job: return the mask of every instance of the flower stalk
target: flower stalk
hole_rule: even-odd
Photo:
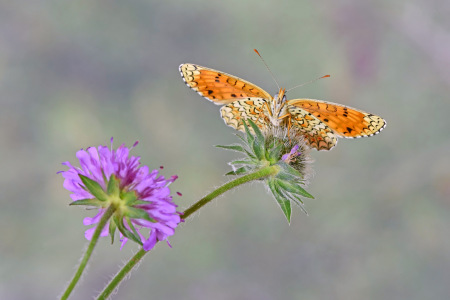
[[[101,294],[97,297],[97,299],[102,300],[107,299],[120,283],[135,266],[139,263],[146,253],[150,252],[149,251],[145,251],[142,247],[114,277],[110,282],[104,289]]]
[[[88,247],[75,274],[72,280],[62,296],[61,299],[62,300],[68,299],[75,286],[78,282],[91,256],[103,229],[115,211],[115,207],[112,205],[107,208],[107,209],[100,220],[95,230]]]
[[[262,168],[255,172],[248,174],[233,180],[225,184],[209,194],[200,200],[184,211],[182,216],[185,220],[192,214],[215,198],[219,196],[229,190],[233,188],[248,182],[276,175],[280,170],[279,166],[273,165],[275,166],[267,166]]]

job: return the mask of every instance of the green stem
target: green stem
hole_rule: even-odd
[[[253,173],[251,173],[235,179],[223,185],[203,198],[184,211],[182,215],[185,220],[194,213],[210,201],[231,189],[248,182],[277,174],[280,170],[279,166],[274,165],[264,167]],[[136,265],[148,251],[140,249],[129,261],[116,275],[97,298],[99,300],[107,299],[123,279]]]
[[[184,211],[183,216],[182,214],[183,219],[186,219],[195,212],[209,202],[227,191],[235,187],[253,180],[261,179],[262,178],[277,174],[279,171],[279,166],[274,165],[272,166],[268,166],[264,167],[253,173],[251,173],[235,179],[225,184],[209,194],[200,200]]]
[[[72,280],[62,296],[61,300],[69,299],[68,298],[81,277],[82,273],[86,267],[87,263],[91,256],[95,246],[102,231],[108,221],[116,209],[111,205],[105,212],[100,220],[92,237],[89,245],[76,272]]]
[[[110,295],[116,288],[123,279],[140,261],[143,257],[148,251],[144,251],[142,247],[128,262],[116,275],[105,288],[102,292],[97,298],[98,300],[102,300],[107,299]]]

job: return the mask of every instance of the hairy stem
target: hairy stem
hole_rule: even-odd
[[[100,220],[92,237],[88,247],[76,272],[72,280],[62,296],[61,299],[62,300],[68,299],[75,286],[78,282],[84,270],[85,269],[95,247],[99,237],[103,229],[115,210],[115,208],[111,204],[105,212]]]

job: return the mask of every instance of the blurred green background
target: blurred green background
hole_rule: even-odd
[[[313,152],[315,176],[307,190],[317,198],[306,202],[309,217],[295,207],[291,226],[262,184],[251,184],[224,195],[177,229],[177,234],[170,239],[172,249],[161,243],[121,287],[113,299],[447,299],[450,294],[450,118],[450,2],[445,0],[381,1],[145,1],[141,0],[119,1],[0,1],[0,155],[2,170],[0,177],[0,299],[55,299],[72,276],[86,243],[82,219],[95,213],[70,206],[69,192],[62,188],[63,178],[55,172],[66,169],[60,162],[76,163],[75,154],[78,149],[108,143],[112,135],[116,146],[141,141],[133,153],[153,169],[163,165],[162,175],[180,175],[171,188],[184,194],[174,198],[181,211],[226,180],[227,162],[240,156],[212,146],[237,142],[232,130],[219,118],[219,107],[199,97],[182,83],[177,66],[188,61],[240,76],[274,93],[277,88],[253,49],[257,47],[281,83],[286,88],[328,73],[333,77],[290,91],[289,98],[316,98],[356,107],[385,117],[388,127],[374,138],[341,141],[331,152]],[[72,299],[91,299],[138,247],[130,242],[121,250],[104,238],[99,244],[84,280],[77,286]]]

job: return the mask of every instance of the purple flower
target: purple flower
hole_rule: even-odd
[[[299,147],[299,145],[297,144],[291,149],[290,153],[287,153],[282,156],[282,160],[286,162],[286,163],[290,163],[291,161],[295,160],[297,156],[301,155],[301,152],[298,151]]]
[[[158,175],[158,170],[149,171],[149,167],[140,165],[140,157],[130,156],[130,150],[136,146],[137,142],[129,149],[125,145],[121,145],[117,150],[112,149],[113,138],[111,140],[111,148],[100,146],[96,148],[92,147],[78,151],[76,155],[80,163],[80,168],[72,166],[69,162],[62,163],[70,169],[60,172],[64,178],[64,187],[71,192],[72,204],[79,204],[99,207],[98,214],[91,218],[87,217],[83,221],[83,225],[90,225],[97,224],[109,206],[115,206],[115,211],[111,219],[102,231],[101,236],[108,236],[110,232],[113,240],[115,229],[119,228],[122,245],[121,249],[129,238],[141,243],[146,251],[152,249],[157,242],[164,240],[173,235],[177,226],[181,222],[180,213],[176,211],[177,205],[173,202],[168,185],[177,179],[177,175],[167,179]],[[90,240],[96,227],[92,227],[85,232],[85,237]],[[107,191],[116,184],[116,189],[111,188],[112,193]],[[149,228],[148,238],[144,233]],[[94,184],[85,184],[90,181]]]

